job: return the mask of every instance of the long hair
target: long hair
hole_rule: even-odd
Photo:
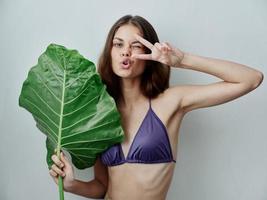
[[[140,31],[143,35],[143,39],[144,38],[153,44],[159,41],[158,37],[154,29],[150,23],[145,19],[139,16],[126,15],[117,20],[110,30],[107,37],[104,49],[98,61],[98,72],[100,75],[104,84],[107,86],[107,90],[110,95],[114,98],[116,102],[120,98],[121,94],[120,78],[113,72],[112,67],[111,53],[112,43],[115,34],[118,29],[122,26],[126,24],[130,24],[136,26]],[[157,96],[169,87],[170,67],[161,63],[154,61],[146,61],[145,69],[141,77],[141,91],[143,95],[149,98],[153,98]],[[150,53],[150,50],[146,48],[145,53]]]

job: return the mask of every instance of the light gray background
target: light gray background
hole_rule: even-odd
[[[57,187],[49,176],[46,161],[45,137],[35,126],[33,118],[25,109],[18,107],[18,99],[23,81],[25,80],[29,69],[37,63],[37,59],[50,43],[57,43],[72,49],[78,49],[81,54],[96,63],[104,44],[109,28],[120,17],[126,14],[137,14],[143,16],[149,20],[157,31],[161,41],[167,41],[184,51],[204,56],[226,59],[252,66],[266,74],[267,52],[267,0],[201,0],[166,0],[162,1],[142,0],[123,1],[83,0],[48,0],[44,1],[30,0],[0,0],[0,64],[1,68],[0,77],[0,120],[1,128],[0,151],[0,200],[58,199]],[[266,113],[267,109],[266,80],[261,86],[249,94],[231,102],[214,107],[194,111],[186,115],[181,128],[176,168],[167,200],[267,200],[267,150]],[[171,84],[192,83],[199,84],[209,83],[220,80],[209,75],[189,70],[172,69]],[[92,169],[76,171],[76,176],[87,181],[93,177]],[[65,193],[65,200],[81,200],[85,198]]]

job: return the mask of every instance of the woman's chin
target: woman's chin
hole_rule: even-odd
[[[126,64],[128,65],[120,65],[120,69],[124,70],[128,70],[133,66],[130,64]]]
[[[121,78],[132,78],[132,74],[128,72],[129,73],[125,72],[119,72],[121,73],[117,73],[115,74]]]
[[[131,68],[123,68],[121,67],[114,72],[117,76],[122,77],[126,77],[131,76],[132,72]]]

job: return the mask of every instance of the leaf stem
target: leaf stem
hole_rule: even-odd
[[[64,104],[65,88],[66,76],[66,72],[64,69],[64,76],[62,88],[61,106],[60,114],[60,118],[58,134],[57,152],[57,156],[60,160],[61,143],[62,126],[63,112],[64,108]],[[59,190],[60,200],[64,200],[64,192],[63,188],[64,188],[63,184],[63,180],[61,176],[59,176],[58,179],[58,184]]]
[[[59,193],[60,200],[64,200],[64,195],[63,184],[63,180],[61,176],[59,176],[58,179]]]

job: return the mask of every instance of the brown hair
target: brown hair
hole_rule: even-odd
[[[101,77],[104,84],[106,84],[108,93],[117,101],[121,94],[120,82],[120,78],[114,73],[112,69],[111,54],[112,42],[115,34],[118,29],[123,25],[127,24],[131,24],[137,27],[143,35],[143,39],[144,38],[153,44],[159,41],[158,37],[154,29],[150,23],[145,19],[139,16],[126,15],[120,18],[111,28],[108,34],[104,48],[104,49],[98,61],[98,71]],[[170,67],[161,63],[154,61],[146,61],[146,66],[141,78],[141,90],[144,96],[149,98],[153,98],[157,96],[169,87]],[[145,53],[150,53],[150,50],[146,48]]]

